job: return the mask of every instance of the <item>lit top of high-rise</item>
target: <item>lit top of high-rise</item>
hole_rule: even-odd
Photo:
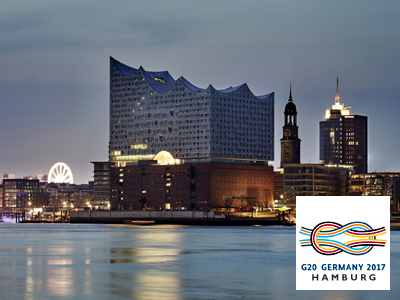
[[[337,84],[335,100],[335,104],[333,106],[332,104],[332,109],[330,109],[326,110],[325,117],[325,119],[329,119],[335,115],[340,114],[340,116],[348,115],[350,114],[350,110],[347,108],[345,108],[343,102],[342,104],[340,103],[339,88],[338,77],[337,80]]]

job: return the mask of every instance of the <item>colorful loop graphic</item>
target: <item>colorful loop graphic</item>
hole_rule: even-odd
[[[387,233],[384,227],[374,229],[366,223],[362,222],[353,222],[343,225],[333,222],[323,222],[315,226],[313,230],[303,227],[301,228],[300,233],[309,237],[308,239],[300,240],[301,247],[311,246],[319,253],[325,255],[334,255],[343,251],[344,252],[354,255],[363,255],[369,252],[375,246],[385,246],[387,240],[379,239],[376,237]],[[342,235],[344,235],[357,238],[343,242],[337,240]]]

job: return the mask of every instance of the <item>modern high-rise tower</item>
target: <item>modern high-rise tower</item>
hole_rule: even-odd
[[[326,110],[325,121],[320,122],[320,164],[345,165],[354,167],[355,172],[363,174],[367,173],[367,162],[368,152],[367,137],[368,133],[367,126],[367,117],[350,113],[349,109],[344,107],[344,104],[340,103],[339,89],[338,78],[337,85],[335,103],[331,109]]]
[[[285,107],[284,115],[283,138],[280,140],[281,144],[281,162],[280,167],[283,168],[284,164],[300,164],[300,145],[301,141],[298,136],[297,115],[296,105],[293,102],[292,96],[291,85],[290,86],[290,94],[288,102]]]

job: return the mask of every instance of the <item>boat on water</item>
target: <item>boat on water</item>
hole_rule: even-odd
[[[124,220],[124,223],[130,225],[148,225],[155,224],[155,221],[147,220]]]
[[[19,214],[17,218],[15,215],[11,215],[5,216],[3,214],[2,218],[2,222],[7,223],[18,223],[23,221],[24,220]],[[25,218],[26,219],[28,219],[30,216],[28,213]]]
[[[7,223],[14,223],[18,222],[22,221],[22,218],[18,218],[18,221],[17,220],[15,217],[3,217],[2,220],[2,222]]]

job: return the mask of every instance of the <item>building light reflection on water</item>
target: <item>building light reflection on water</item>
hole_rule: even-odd
[[[59,267],[55,268],[46,268],[47,274],[47,278],[45,286],[48,291],[52,294],[58,296],[68,297],[71,293],[75,295],[75,281],[74,279],[75,273],[73,269],[68,267]]]
[[[67,267],[45,268],[46,269],[41,268],[38,275],[37,264],[32,257],[28,256],[26,266],[25,289],[24,299],[30,300],[37,299],[36,293],[43,288],[53,295],[61,297],[68,297],[72,293],[74,293],[74,273],[73,269]],[[61,261],[56,264],[49,262],[45,265],[57,265],[55,266],[65,265]],[[46,279],[44,283],[37,279],[39,274],[39,278],[43,278],[43,275]]]
[[[33,260],[31,256],[30,255],[32,254],[33,250],[32,248],[28,248],[26,249],[27,259],[27,266],[28,266],[26,271],[25,286],[26,286],[24,298],[28,300],[32,300],[35,298],[31,297],[31,296],[34,291],[35,284],[34,275],[35,275],[32,267],[31,267],[33,264]]]
[[[171,249],[149,248],[123,248],[125,249],[117,248],[111,248],[109,253],[114,253],[117,257],[124,256],[129,256],[122,258],[112,258],[107,260],[107,263],[111,264],[126,263],[158,263],[169,262],[177,260],[180,253],[180,249]]]
[[[316,291],[299,293],[295,292],[295,277],[292,272],[295,261],[294,250],[290,250],[293,245],[295,231],[291,228],[270,226],[256,227],[228,227],[194,226],[185,228],[181,226],[148,226],[65,224],[0,224],[0,241],[0,266],[1,272],[0,289],[4,299],[83,299],[87,300],[110,299],[118,300],[133,299],[261,299],[267,298],[287,300],[296,298],[309,299],[357,299],[376,300],[376,294],[366,291]],[[399,286],[392,277],[392,291],[381,291],[382,299],[398,300]],[[391,251],[394,256],[399,256],[400,234],[395,230],[391,236],[392,244]],[[392,260],[391,267],[394,272],[400,272],[400,263],[396,260]],[[134,262],[106,263],[111,259],[135,260]]]
[[[140,288],[135,294],[137,299],[172,299],[177,300],[181,299],[181,283],[177,273],[173,272],[167,272],[156,270],[149,269],[143,273],[135,275],[135,281],[141,283]],[[167,297],[164,295],[168,295]]]
[[[56,258],[54,257],[68,255],[74,249],[68,248],[50,248],[44,249],[44,253],[36,250],[33,248],[26,248],[26,265],[25,292],[24,299],[30,300],[37,299],[36,292],[38,292],[39,286],[43,285],[47,291],[56,296],[64,297],[68,297],[74,289],[74,270],[69,267],[59,267],[64,266],[72,265],[75,263],[73,259],[69,258]],[[40,273],[40,278],[45,275],[46,281],[38,283],[38,276]]]
[[[56,297],[67,298],[71,295],[92,295],[99,288],[99,284],[105,284],[109,290],[123,298],[144,299],[181,299],[181,282],[179,271],[174,268],[164,267],[178,260],[183,253],[179,246],[183,237],[181,233],[164,231],[156,232],[150,236],[144,233],[135,234],[132,239],[145,242],[149,247],[129,247],[101,248],[90,247],[74,248],[68,247],[60,240],[60,247],[34,248],[26,248],[23,254],[26,267],[23,298],[30,300],[37,299],[38,295],[44,291]],[[98,268],[104,272],[103,283],[95,282],[99,275],[92,271]],[[15,266],[23,261],[9,262]],[[105,264],[113,264],[113,266],[105,268]],[[100,258],[97,254],[101,253]]]
[[[181,299],[181,287],[182,285],[179,273],[172,268],[163,268],[164,264],[168,265],[172,262],[179,260],[182,250],[177,248],[182,242],[183,236],[181,232],[159,231],[155,227],[151,234],[145,233],[138,233],[133,236],[132,239],[143,241],[148,245],[154,245],[154,247],[136,248],[110,248],[109,252],[116,258],[108,263],[120,263],[129,262],[129,258],[133,263],[146,266],[140,268],[140,272],[135,272],[132,275],[132,289],[129,297],[136,299]],[[157,246],[162,244],[162,247]]]

